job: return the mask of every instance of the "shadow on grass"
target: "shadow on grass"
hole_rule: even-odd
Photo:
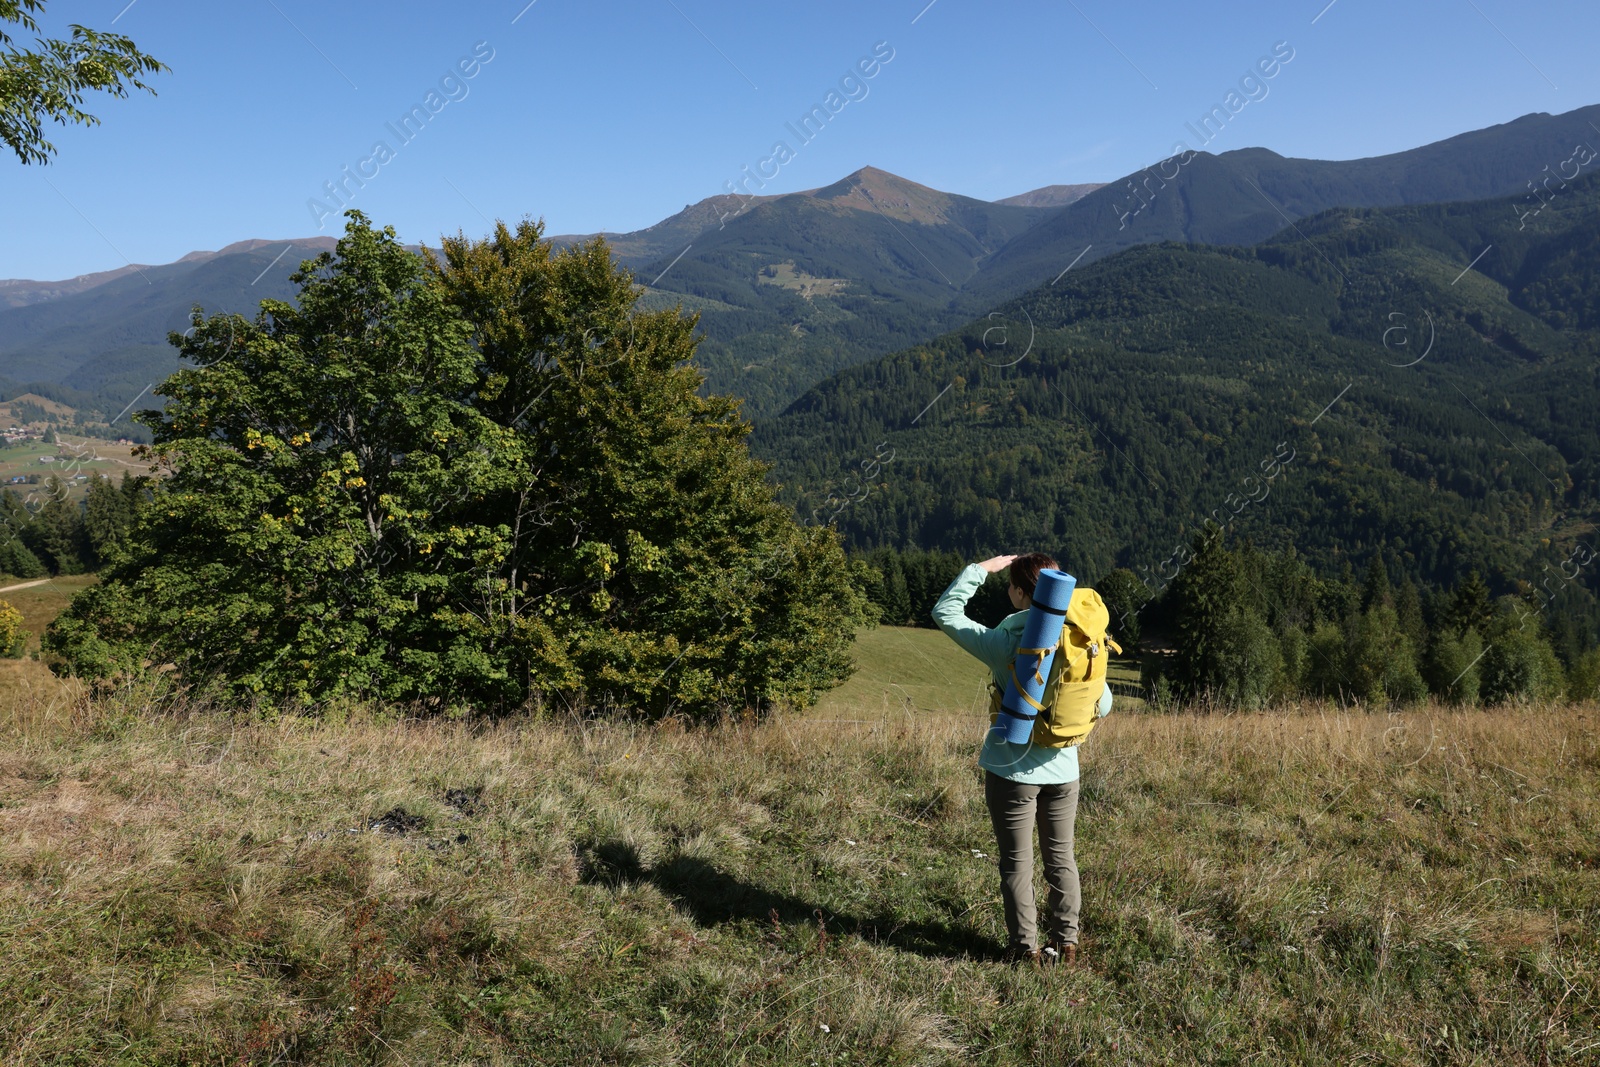
[[[702,926],[713,926],[747,920],[762,924],[775,921],[785,925],[811,925],[821,921],[835,934],[851,934],[905,951],[940,959],[962,956],[981,959],[997,957],[999,945],[965,927],[938,922],[911,922],[889,913],[866,915],[835,913],[816,903],[776,892],[734,876],[701,859],[679,856],[647,870],[630,844],[606,841],[590,847],[585,880],[600,884],[615,884],[622,880],[649,880]]]

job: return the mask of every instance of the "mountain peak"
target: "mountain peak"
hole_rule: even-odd
[[[806,194],[840,209],[875,212],[896,220],[932,224],[946,221],[956,200],[951,195],[868,165],[830,185]]]
[[[866,165],[849,175],[844,180],[856,180],[860,182],[880,183],[888,182],[921,186],[916,183],[892,173],[870,165]]]
[[[941,196],[947,195],[891,173],[871,166],[864,166],[836,182],[810,193],[820,199],[835,199],[848,194],[851,190],[865,190],[869,195],[878,192],[892,192],[899,193],[911,190],[917,190]]]

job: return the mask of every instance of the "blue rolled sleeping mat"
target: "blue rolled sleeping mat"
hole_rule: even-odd
[[[1007,743],[1022,744],[1030,742],[1053,658],[1056,653],[1067,610],[1076,584],[1076,578],[1058,569],[1042,569],[1039,574],[1030,610],[1001,703],[1001,709],[992,730],[1000,732]]]

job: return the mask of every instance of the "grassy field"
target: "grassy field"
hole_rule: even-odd
[[[937,630],[882,626],[860,632],[856,646],[857,673],[843,685],[823,697],[810,713],[813,718],[859,718],[873,722],[934,713],[976,713],[987,707],[989,678],[984,667]]]
[[[857,673],[843,685],[823,697],[809,715],[813,718],[860,718],[875,721],[937,713],[978,715],[988,708],[990,677],[980,662],[960,650],[948,637],[933,629],[882,626],[860,632],[856,646]],[[1135,686],[1139,681],[1139,667],[1135,660],[1112,658],[1110,680]],[[1115,706],[1120,710],[1141,710],[1142,700],[1119,697]]]
[[[1600,1056],[1600,751],[1593,708],[1355,714],[1303,707],[1245,716],[1113,714],[1085,748],[1078,854],[1084,881],[1085,962],[1068,972],[1017,971],[993,959],[1003,935],[991,835],[973,759],[984,724],[972,671],[926,632],[874,631],[863,640],[863,675],[813,715],[706,728],[550,719],[487,724],[416,723],[349,714],[322,721],[185,714],[135,693],[100,702],[36,693],[0,697],[0,1055],[5,1064],[1031,1064],[1593,1064]]]
[[[762,283],[775,285],[790,290],[807,299],[820,295],[833,296],[848,287],[849,283],[846,279],[824,278],[811,275],[798,268],[792,260],[771,264],[767,269],[773,271],[770,276],[763,272],[758,274],[757,280]]]

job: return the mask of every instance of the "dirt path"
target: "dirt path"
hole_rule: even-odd
[[[50,581],[48,577],[0,588],[0,594],[33,587],[44,584]]]

